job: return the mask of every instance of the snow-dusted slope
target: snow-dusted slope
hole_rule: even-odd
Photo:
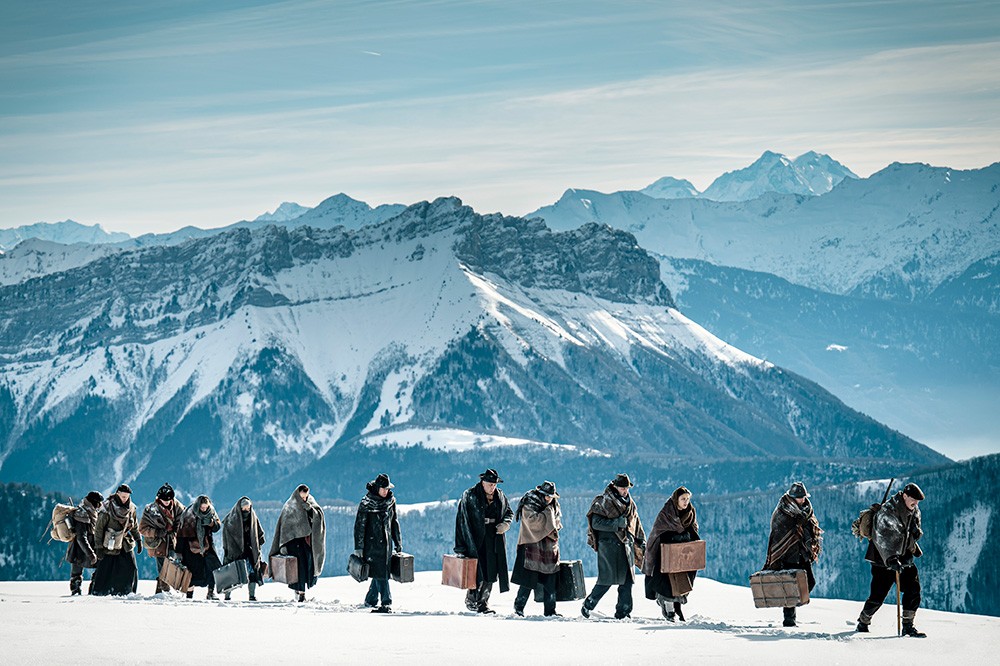
[[[939,461],[936,453],[847,409],[825,391],[722,342],[675,310],[655,262],[630,235],[594,225],[557,235],[538,222],[476,214],[454,198],[413,206],[388,222],[356,231],[274,227],[235,231],[174,246],[119,253],[83,267],[0,289],[0,299],[12,305],[0,312],[1,471],[5,480],[29,480],[54,489],[65,483],[110,486],[108,472],[155,488],[168,475],[186,492],[240,483],[256,488],[312,463],[339,442],[407,423],[429,424],[607,451],[695,456],[781,456]]]
[[[309,207],[305,207],[293,202],[283,202],[272,212],[267,212],[255,218],[254,221],[259,222],[271,223],[276,222],[286,222],[302,215],[311,210]]]
[[[671,177],[664,177],[641,189],[640,192],[651,197],[661,199],[671,199],[696,197],[700,194],[696,188],[688,181],[684,179],[678,179]]]
[[[0,250],[9,250],[24,240],[33,238],[41,240],[64,244],[85,243],[113,243],[127,240],[131,237],[127,233],[119,232],[107,232],[98,224],[87,226],[71,220],[67,220],[56,223],[40,223],[5,229],[0,229]]]
[[[748,202],[721,203],[696,199],[660,200],[630,191],[611,194],[569,189],[558,202],[528,215],[541,217],[555,229],[571,229],[587,222],[602,223],[634,233],[642,246],[666,256],[700,259],[714,264],[772,273],[798,284],[838,294],[852,293],[905,300],[926,296],[945,281],[961,274],[973,263],[1000,252],[1000,163],[982,169],[963,171],[912,164],[894,164],[866,179],[846,179],[826,195],[803,197],[767,194]]]
[[[513,593],[494,593],[491,603],[499,613],[488,618],[464,611],[462,590],[441,586],[439,572],[418,573],[414,584],[392,584],[394,614],[373,616],[362,604],[367,587],[346,576],[321,579],[304,604],[294,604],[287,586],[271,583],[257,590],[258,602],[247,602],[245,590],[236,590],[231,601],[204,602],[204,588],[197,589],[196,600],[188,601],[175,594],[153,596],[153,581],[140,581],[139,593],[125,598],[67,597],[67,583],[0,583],[0,634],[8,663],[31,663],[41,654],[53,663],[106,664],[110,653],[131,663],[161,664],[164,658],[149,640],[116,649],[121,636],[153,636],[157,627],[210,627],[214,639],[198,641],[196,649],[171,648],[169,663],[281,663],[291,660],[317,664],[399,663],[412,664],[467,664],[474,651],[487,650],[519,661],[528,660],[555,665],[641,662],[665,651],[699,663],[830,663],[987,664],[1000,648],[1000,618],[921,610],[916,625],[928,634],[928,639],[895,638],[895,610],[887,605],[875,616],[869,636],[852,631],[861,603],[831,599],[815,599],[799,610],[800,627],[782,629],[780,609],[755,609],[748,589],[699,578],[684,610],[689,621],[671,625],[658,616],[660,609],[637,593],[631,621],[612,620],[614,597],[605,598],[590,621],[579,616],[579,602],[558,603],[560,618],[542,619],[539,604],[529,600],[525,619],[512,614]],[[642,590],[641,576],[635,589]]]
[[[90,243],[80,243],[69,245],[34,238],[30,238],[19,243],[16,247],[0,255],[0,285],[14,284],[33,278],[78,267],[121,250],[111,243],[94,244]]]
[[[845,178],[857,178],[850,170],[826,155],[821,155],[811,151],[792,160],[783,155],[766,150],[757,160],[747,167],[726,173],[719,177],[700,195],[704,198],[715,201],[749,201],[769,193],[801,195],[820,195],[829,191]]]

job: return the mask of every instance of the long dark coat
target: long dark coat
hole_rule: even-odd
[[[68,543],[66,558],[67,562],[87,568],[94,568],[97,564],[97,554],[95,544],[95,530],[97,519],[97,508],[84,498],[73,514],[74,538]]]
[[[187,507],[181,517],[177,532],[176,551],[181,558],[182,562],[192,573],[191,587],[214,587],[214,579],[212,575],[215,570],[222,566],[214,541],[213,534],[221,529],[221,521],[215,520],[204,528],[205,548],[202,552],[194,552],[195,549],[199,549],[196,523],[195,510],[200,501],[200,497]]]
[[[454,550],[456,554],[478,559],[477,578],[480,582],[499,582],[500,593],[509,591],[509,578],[504,533],[497,533],[497,524],[504,523],[509,527],[513,519],[513,512],[506,497],[500,489],[496,489],[493,503],[488,503],[481,482],[464,492],[459,502],[456,520],[455,545]],[[491,518],[494,522],[486,525],[486,518]]]
[[[390,490],[386,498],[379,496],[377,488],[370,482],[367,487],[368,491],[359,504],[354,527],[354,537],[355,549],[363,550],[363,556],[369,563],[369,574],[372,579],[388,579],[390,575],[390,565],[392,553],[392,545],[401,550],[401,533],[397,515],[395,498]]]
[[[91,580],[90,593],[95,596],[110,595],[125,595],[137,591],[137,567],[133,547],[140,538],[135,506],[130,500],[126,507],[120,503],[116,494],[114,494],[104,502],[98,515],[95,530],[95,545],[100,559]],[[102,547],[108,530],[125,530],[121,549],[109,550]],[[118,517],[115,512],[124,512],[125,518]]]
[[[604,494],[596,497],[588,514],[590,529],[598,560],[598,585],[621,585],[635,581],[636,551],[645,549],[645,535],[637,512],[637,508],[630,493],[622,501],[610,483]],[[613,507],[620,512],[620,516],[625,518],[624,525],[618,523],[618,517],[608,517],[609,510]]]

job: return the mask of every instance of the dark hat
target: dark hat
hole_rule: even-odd
[[[124,492],[130,494],[132,493],[132,490],[127,484],[123,483],[117,488],[116,492]]]
[[[98,491],[92,491],[87,494],[85,499],[90,502],[93,506],[97,507],[102,503],[104,498]]]
[[[387,474],[382,473],[377,476],[374,481],[375,488],[394,488],[394,484],[392,484]]]
[[[168,501],[174,499],[175,495],[174,490],[169,483],[164,483],[159,489],[156,494],[156,498],[161,500]]]
[[[793,499],[807,498],[811,495],[807,492],[806,488],[802,482],[793,482],[786,494]]]
[[[917,484],[911,482],[904,487],[902,492],[912,498],[918,500],[922,500],[926,497]]]
[[[305,484],[301,484],[296,488],[296,492],[303,492],[303,491],[308,493],[310,490],[309,486]]]
[[[634,485],[631,481],[629,477],[626,473],[618,473],[612,482],[614,486],[623,487],[633,487]]]
[[[536,486],[536,490],[547,496],[555,498],[559,497],[554,483],[546,480],[540,485]]]
[[[499,477],[498,472],[494,469],[488,469],[479,475],[481,480],[491,483],[503,483],[503,480]]]

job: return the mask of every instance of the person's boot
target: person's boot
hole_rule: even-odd
[[[213,588],[209,588],[207,592],[206,599],[207,600],[216,600],[217,598]]]
[[[305,592],[300,592],[298,593],[297,602],[300,603],[304,603],[306,600],[306,596]]]
[[[82,577],[71,577],[70,584],[71,596],[75,596],[82,595]]]
[[[584,601],[581,607],[581,615],[585,618],[589,619],[591,616],[591,612],[595,605],[590,603],[590,597],[588,596]]]
[[[859,621],[856,627],[856,632],[861,633],[869,633],[869,624]]]
[[[193,599],[194,590],[189,590],[186,594],[186,598],[189,599]]]
[[[783,620],[783,627],[796,627],[796,607],[791,607],[789,608],[783,608],[784,619]]]
[[[915,611],[903,611],[902,618],[902,635],[917,638],[922,638],[926,637],[926,634],[916,629],[914,625]]]
[[[514,607],[514,611],[516,615],[520,617],[524,617],[524,606],[519,606],[519,605],[515,603]]]
[[[682,611],[682,605],[678,602],[674,602],[673,606],[674,612],[678,620],[682,622],[686,621]]]
[[[230,592],[226,592],[224,595],[224,600],[226,601],[230,601],[231,599],[231,594]]]
[[[668,610],[667,601],[658,594],[656,601],[658,606],[660,607],[662,616],[668,621],[672,622],[676,622],[676,615],[672,608]]]
[[[491,609],[486,602],[480,602],[476,609],[478,613],[488,615],[497,613],[492,609]]]

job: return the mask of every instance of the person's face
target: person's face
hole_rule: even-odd
[[[682,510],[687,509],[690,504],[691,496],[690,494],[683,494],[678,497],[677,503],[678,505],[678,509]]]
[[[309,492],[304,490],[303,491],[299,491],[300,498],[304,501],[306,501],[307,500],[309,496]]]
[[[200,510],[203,512],[207,511],[209,507],[209,503],[207,502],[201,502],[200,505]]]
[[[249,506],[242,506],[241,509],[244,513],[249,513],[251,509],[251,507]]]
[[[487,495],[491,495],[494,493],[498,483],[485,481],[482,481],[482,486],[484,490]]]
[[[614,486],[619,495],[623,497],[627,495],[629,491],[629,487],[627,486],[616,486],[618,485]]]
[[[793,498],[796,503],[800,506],[803,506],[806,502],[807,498],[803,497],[801,498]]]
[[[378,490],[379,495],[383,498],[387,497],[387,496],[389,492],[389,488],[387,487],[380,487]]]
[[[130,494],[126,492],[121,491],[116,493],[121,503],[123,504],[127,503],[130,499]]]
[[[548,495],[544,495],[546,504],[551,504],[554,498],[555,497]]]
[[[918,505],[920,500],[915,499],[904,493],[903,496],[904,502],[908,510],[913,511]]]

